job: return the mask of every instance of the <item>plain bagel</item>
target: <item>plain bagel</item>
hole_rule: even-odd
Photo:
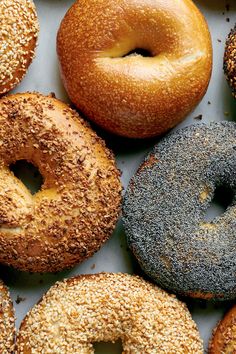
[[[115,165],[113,154],[106,148],[104,143],[78,115],[65,104],[54,98],[36,94],[25,93],[5,97],[0,100],[0,262],[26,271],[41,272],[54,272],[72,266],[94,254],[112,233],[119,215],[121,199],[121,184],[119,178],[120,174]],[[37,166],[44,180],[42,187],[36,194],[32,195],[22,182],[16,178],[9,168],[10,165],[22,159],[30,162]]]
[[[210,79],[212,64],[212,51],[210,35],[205,19],[191,0],[99,0],[78,0],[69,10],[62,21],[57,38],[57,49],[63,82],[71,100],[87,117],[108,131],[127,137],[140,138],[153,136],[163,133],[177,124],[194,108],[204,95]],[[148,57],[138,54],[140,50],[148,53]]]
[[[15,87],[21,80],[25,74],[33,58],[38,34],[38,22],[35,7],[33,1],[29,0],[1,0],[0,3],[0,79],[0,95],[4,94]]]
[[[153,149],[130,182],[129,186],[125,195],[123,209],[124,223],[129,245],[143,269],[150,277],[163,287],[180,294],[199,298],[232,299],[236,297],[236,260],[235,215],[236,207],[235,203],[236,177],[236,124],[232,122],[215,122],[208,125],[200,124],[187,127],[167,136],[158,144]],[[234,194],[233,200],[224,213],[211,221],[206,221],[205,214],[213,199],[216,188],[227,185]]]
[[[8,290],[1,280],[0,281],[0,353],[5,354],[10,354],[13,352],[14,346],[15,322],[14,313],[12,302],[9,295]]]
[[[17,342],[17,354],[44,353],[65,354],[69,353],[86,354],[94,353],[93,343],[102,341],[107,342],[114,342],[121,338],[123,347],[123,353],[162,354],[203,354],[202,342],[195,324],[185,304],[179,301],[176,297],[165,292],[154,285],[138,277],[124,274],[100,273],[102,274],[80,276],[56,283],[43,298],[29,313],[21,324]]]

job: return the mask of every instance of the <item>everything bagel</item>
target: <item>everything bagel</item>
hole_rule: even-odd
[[[33,1],[29,0],[1,0],[0,3],[0,77],[0,95],[4,94],[15,87],[21,80],[25,74],[33,58],[38,34],[38,22],[35,7]]]
[[[66,105],[55,98],[34,94],[27,93],[6,97],[0,100],[0,262],[26,271],[41,272],[55,272],[80,262],[93,254],[110,236],[116,223],[119,213],[121,198],[121,185],[117,168],[112,153],[106,148],[104,143],[77,114]],[[41,189],[33,196],[18,178],[8,169],[11,164],[23,159],[30,162],[38,167],[44,181]]]
[[[212,63],[212,52],[210,34],[205,20],[200,12],[191,0],[128,0],[78,0],[70,9],[65,16],[58,31],[57,48],[63,82],[71,100],[88,118],[109,131],[124,136],[136,138],[143,138],[158,135],[173,127],[185,117],[196,105],[204,95],[210,79]],[[139,54],[140,49],[148,54],[148,58]]]
[[[236,124],[232,122],[219,122],[208,125],[201,124],[182,129],[164,138],[152,151],[131,180],[125,196],[123,210],[125,227],[129,245],[146,273],[163,287],[184,295],[202,298],[231,299],[236,297],[236,254],[235,222],[236,158]],[[205,214],[213,198],[215,189],[226,184],[234,193],[234,198],[232,203],[223,214],[209,222],[205,220]]]

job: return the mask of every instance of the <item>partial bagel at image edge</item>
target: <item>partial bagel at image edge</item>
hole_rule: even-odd
[[[236,298],[236,256],[234,252],[236,245],[234,230],[235,217],[236,163],[236,123],[230,122],[213,122],[209,125],[201,124],[194,125],[181,129],[167,136],[152,150],[131,180],[125,195],[123,205],[123,220],[129,246],[144,271],[162,287],[180,295],[208,299],[228,300]],[[226,183],[234,192],[234,198],[232,203],[221,216],[211,221],[205,221],[205,213],[212,200],[216,186]]]
[[[186,117],[201,100],[207,89],[211,74],[212,66],[212,47],[210,35],[207,24],[203,16],[191,0],[174,1],[169,0],[166,4],[162,1],[158,0],[154,2],[146,1],[138,2],[131,0],[127,2],[120,0],[103,0],[98,2],[94,0],[81,0],[75,2],[66,14],[60,25],[57,37],[57,50],[62,80],[66,90],[71,100],[86,117],[111,133],[131,138],[146,138],[162,134],[176,125]],[[150,52],[150,57],[144,57],[139,54],[126,55],[138,48]]]

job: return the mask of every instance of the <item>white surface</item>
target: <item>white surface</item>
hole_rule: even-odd
[[[16,311],[18,326],[26,313],[39,299],[46,290],[57,280],[81,273],[94,273],[102,271],[117,272],[139,272],[139,267],[127,249],[124,233],[120,221],[113,236],[95,256],[82,264],[68,271],[55,275],[32,275],[15,271],[6,267],[0,267],[0,274],[10,288]],[[207,19],[211,30],[214,52],[214,66],[212,79],[207,93],[203,100],[195,110],[180,126],[199,123],[193,118],[201,114],[203,115],[203,122],[223,120],[234,120],[236,104],[231,95],[222,72],[222,62],[225,39],[230,29],[234,25],[236,17],[236,2],[221,0],[195,0],[196,4],[201,8]],[[60,79],[55,48],[56,34],[60,21],[73,2],[72,0],[35,0],[41,27],[39,43],[36,57],[26,77],[15,92],[38,91],[44,93],[55,92],[58,98],[68,100]],[[123,171],[122,180],[125,189],[130,178],[134,173],[146,153],[158,139],[140,142],[111,137],[98,131],[105,138],[109,146],[113,148],[116,155],[119,168]],[[188,300],[189,307],[198,325],[206,348],[212,328],[216,325],[217,321],[231,304],[227,303],[220,303],[214,304],[201,301]],[[107,346],[96,350],[96,353],[120,353],[118,349],[112,346]],[[25,299],[19,305],[15,302],[17,295]],[[226,3],[230,4],[230,10],[228,13],[225,7]],[[225,21],[228,16],[230,22]]]

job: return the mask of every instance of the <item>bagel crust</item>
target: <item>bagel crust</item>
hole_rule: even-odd
[[[208,299],[212,298],[225,300],[236,298],[236,263],[235,214],[236,208],[234,200],[224,213],[210,222],[205,220],[205,215],[212,201],[215,190],[218,186],[226,185],[236,191],[236,124],[232,122],[214,122],[209,125],[201,124],[191,126],[180,130],[166,137],[158,144],[154,148],[131,180],[124,198],[123,211],[123,218],[129,246],[145,272],[154,280],[163,287],[183,295]]]
[[[198,354],[203,353],[202,341],[200,339],[198,331],[185,304],[152,284],[138,277],[124,274],[100,273],[100,274],[80,276],[56,283],[43,298],[40,303],[31,310],[22,323],[17,340],[17,354],[49,353],[68,354],[66,353],[90,354],[94,353],[93,343],[102,341],[109,342],[114,342],[121,338],[123,347],[123,353],[162,354]]]
[[[113,154],[106,148],[104,143],[78,115],[65,104],[54,98],[34,93],[27,93],[5,97],[0,100],[0,262],[26,271],[39,272],[55,272],[74,265],[93,255],[110,236],[114,228],[120,212],[121,192],[120,174],[115,165]],[[12,163],[22,159],[32,163],[37,166],[43,178],[44,182],[41,188],[36,194],[32,195],[22,182],[16,178],[9,168]]]
[[[0,80],[0,96],[12,89],[21,81],[27,70],[34,56],[34,52],[36,44],[39,27],[35,7],[33,1],[29,0],[1,0],[0,3]]]
[[[64,17],[58,32],[57,41],[57,49],[62,79],[71,100],[88,118],[110,132],[127,137],[140,138],[155,136],[163,133],[179,123],[197,104],[206,92],[211,74],[212,66],[212,50],[210,34],[205,20],[200,12],[191,0],[77,0]],[[146,57],[138,54],[140,48],[147,51],[150,56]]]
[[[229,311],[228,312],[223,319],[218,325],[214,331],[213,334],[212,339],[210,342],[208,354],[234,354],[236,350],[236,306],[232,306],[234,307]]]
[[[224,71],[228,82],[232,90],[232,93],[235,98],[236,96],[236,54],[235,56],[236,50],[236,25],[231,31],[227,39],[224,57]]]
[[[9,294],[7,289],[1,280],[0,281],[0,353],[3,354],[13,353],[14,345],[15,323],[15,321],[13,307]]]

